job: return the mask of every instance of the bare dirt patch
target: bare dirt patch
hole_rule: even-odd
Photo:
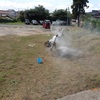
[[[45,28],[44,30],[42,26],[28,25],[0,25],[0,36],[5,35],[11,34],[12,35],[25,36],[37,34],[48,34],[50,31],[50,29],[46,29],[45,31]]]

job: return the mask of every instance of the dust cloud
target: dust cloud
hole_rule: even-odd
[[[100,38],[100,34],[96,31],[90,31],[92,30],[88,26],[86,27],[90,29],[76,27],[77,26],[51,26],[51,31],[53,35],[59,34],[58,35],[58,37],[56,41],[57,45],[57,49],[52,51],[55,53],[53,54],[56,54],[61,57],[73,58],[76,57],[74,58],[78,57],[82,57],[85,56],[90,55],[96,52],[100,52],[95,48],[97,48],[96,45],[100,45],[100,41],[99,43]]]
[[[72,33],[70,32],[72,32],[70,27],[66,26],[51,26],[51,31],[53,35],[57,35],[58,33],[58,36],[56,40],[57,48],[58,49],[54,50],[55,54],[56,54],[61,57],[65,57],[69,58],[78,57],[81,53],[82,55],[82,51],[81,51],[76,48],[72,46],[72,39],[73,41],[72,37]]]

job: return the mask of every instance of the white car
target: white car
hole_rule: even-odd
[[[39,23],[38,24],[37,20],[33,20],[30,22],[34,25],[38,25]]]

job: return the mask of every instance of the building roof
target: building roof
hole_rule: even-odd
[[[8,14],[9,12],[10,11],[4,10],[0,10],[0,14]]]

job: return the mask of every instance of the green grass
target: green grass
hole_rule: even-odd
[[[12,25],[22,25],[26,23],[23,22],[5,22],[7,23],[3,22],[5,23],[2,22],[1,24],[5,24]]]
[[[58,98],[64,96],[68,94],[72,94],[83,90],[87,90],[87,89],[100,87],[100,77],[99,70],[100,68],[95,64],[93,64],[97,66],[93,66],[92,62],[90,62],[90,66],[87,60],[91,58],[91,56],[86,57],[81,58],[77,59],[64,59],[53,56],[53,54],[47,50],[48,49],[44,46],[44,42],[51,38],[51,35],[49,36],[45,34],[36,34],[38,35],[24,36],[8,35],[0,37],[0,100],[8,100],[15,97],[19,100],[55,100],[55,98]],[[91,49],[97,53],[94,54],[98,54],[98,59],[100,49],[96,44],[96,48]],[[43,64],[38,64],[37,62],[37,58],[39,57],[43,58]],[[95,39],[99,41],[99,38]]]
[[[21,79],[20,78],[23,74],[26,76],[27,76],[27,72],[26,75],[25,74],[25,70],[32,68],[30,67],[32,66],[37,66],[37,58],[39,57],[43,57],[47,54],[45,54],[44,42],[48,40],[49,37],[46,35],[38,35],[21,37],[10,35],[7,36],[4,36],[0,37],[0,98],[4,97],[2,96],[7,96],[11,94],[11,92],[15,90],[17,86],[17,85],[21,83]],[[30,44],[35,44],[35,46],[31,47]],[[8,88],[10,87],[11,89]]]
[[[97,38],[91,39],[91,43],[92,45],[89,50],[95,53],[96,54],[100,54],[100,45],[99,40],[100,42],[100,37],[95,37]],[[94,41],[95,44],[93,44]]]

